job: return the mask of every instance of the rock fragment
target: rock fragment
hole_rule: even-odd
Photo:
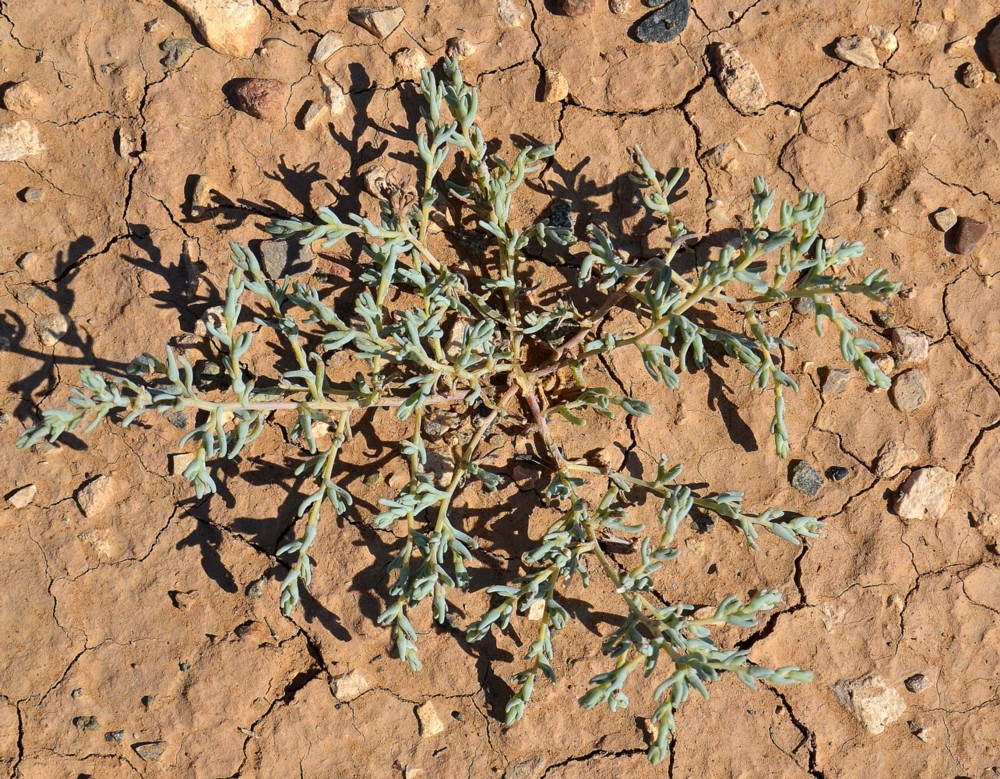
[[[446,49],[446,55],[455,59],[459,60],[467,58],[471,56],[475,53],[476,49],[475,45],[465,38],[461,37],[453,37],[447,40]]]
[[[290,97],[291,90],[289,84],[273,79],[252,78],[239,81],[235,86],[233,93],[236,105],[241,110],[257,119],[268,121],[276,121],[284,118],[285,107]]]
[[[609,5],[611,12],[617,15],[627,14],[630,9],[630,0],[610,0]]]
[[[384,8],[386,9],[362,6],[356,6],[348,9],[348,17],[350,21],[366,30],[381,40],[391,34],[402,22],[405,16],[405,12],[401,7]]]
[[[837,39],[834,46],[834,53],[837,58],[845,62],[861,67],[871,69],[882,68],[872,39],[861,36],[844,36]]]
[[[875,47],[884,51],[889,54],[894,53],[898,48],[898,41],[896,35],[891,31],[877,25],[871,24],[868,26],[869,36]]]
[[[542,101],[548,103],[559,103],[568,97],[569,91],[569,85],[565,76],[558,70],[551,68],[545,68],[543,72],[543,78]]]
[[[793,468],[791,480],[791,484],[794,488],[810,497],[815,497],[820,490],[825,480],[821,474],[807,462],[803,461],[799,461]]]
[[[3,95],[3,104],[6,109],[17,114],[30,114],[42,99],[35,89],[26,80],[14,84],[7,88]]]
[[[926,361],[929,355],[929,339],[923,334],[908,328],[897,327],[890,332],[890,338],[893,353],[899,365],[912,364],[918,364]]]
[[[37,128],[25,119],[17,122],[0,126],[0,161],[15,161],[27,156],[39,155],[45,148],[40,141]]]
[[[261,241],[260,247],[261,261],[266,273],[271,279],[280,280],[286,276],[309,272],[312,268],[315,255],[309,246],[300,244],[296,241],[274,240]]]
[[[962,64],[957,71],[957,76],[960,83],[965,87],[971,89],[976,89],[982,86],[986,78],[986,71],[979,63],[973,62],[967,62]]]
[[[1000,76],[1000,25],[995,25],[987,38],[985,46],[989,65],[990,65],[994,73]]]
[[[352,700],[357,697],[370,688],[370,683],[360,671],[354,670],[335,678],[331,681],[331,685],[334,696],[341,700]]]
[[[911,24],[911,29],[915,38],[919,41],[925,43],[931,42],[937,37],[939,30],[939,26],[926,22],[915,22]]]
[[[420,49],[410,47],[406,47],[399,50],[392,55],[392,63],[399,77],[408,80],[420,80],[421,76],[421,71],[429,65],[425,55]]]
[[[183,452],[169,455],[169,470],[171,475],[177,476],[181,476],[194,459],[195,455],[190,452]]]
[[[21,198],[26,204],[33,205],[41,202],[44,198],[45,192],[41,188],[25,188],[20,194]]]
[[[165,751],[167,745],[167,741],[155,741],[153,742],[140,743],[133,745],[133,749],[144,762],[156,762],[161,758]]]
[[[959,254],[971,254],[984,237],[989,233],[991,227],[988,223],[979,221],[968,217],[959,217],[955,228],[954,245],[955,251]]]
[[[300,0],[275,0],[276,3],[283,12],[290,16],[294,16],[298,14],[300,8],[301,2]]]
[[[931,683],[924,674],[917,673],[907,678],[904,682],[904,684],[907,690],[913,693],[919,693],[924,691],[930,687]]]
[[[852,370],[841,368],[831,368],[827,370],[822,386],[822,393],[825,395],[832,395],[841,394],[847,390],[852,376]]]
[[[200,175],[195,180],[194,186],[192,190],[191,200],[189,208],[190,215],[195,218],[204,214],[212,206],[212,191],[213,187],[211,181],[206,176]]]
[[[523,5],[516,0],[498,0],[497,9],[498,19],[502,27],[508,28],[521,26],[523,24],[525,17]]]
[[[173,0],[174,4],[187,16],[212,49],[222,54],[235,57],[247,58],[253,55],[270,24],[269,16],[263,7],[254,0]]]
[[[195,48],[195,44],[190,39],[171,37],[163,41],[159,46],[160,50],[164,52],[164,56],[160,61],[167,69],[176,70],[182,67],[190,58]]]
[[[729,102],[737,111],[746,116],[762,113],[768,105],[768,97],[763,83],[755,67],[740,54],[738,50],[723,41],[714,48],[715,74],[721,89]]]
[[[329,109],[327,104],[316,101],[307,101],[299,123],[301,129],[308,131],[316,124]]]
[[[93,715],[87,715],[85,716],[78,716],[73,719],[73,725],[83,732],[96,730],[99,725],[99,721],[97,717]]]
[[[827,476],[834,481],[840,481],[847,477],[851,472],[848,468],[841,466],[832,466],[827,471]]]
[[[100,512],[106,507],[111,496],[111,489],[112,485],[110,477],[102,474],[84,484],[78,491],[76,495],[76,500],[83,514],[88,518]]]
[[[875,466],[876,475],[882,479],[890,478],[896,475],[904,468],[909,466],[915,462],[918,455],[917,452],[896,441],[890,441],[880,449]]]
[[[440,734],[445,730],[444,725],[437,713],[432,701],[428,701],[417,707],[416,712],[420,728],[420,733],[422,737],[427,738]]]
[[[925,743],[930,743],[933,739],[933,733],[917,721],[912,720],[907,722],[907,726],[910,732],[918,739]]]
[[[595,0],[558,0],[557,6],[559,10],[563,15],[571,17],[579,17],[592,14],[595,4]]]
[[[942,232],[946,232],[952,228],[957,222],[957,216],[955,210],[949,207],[943,207],[932,213],[930,218],[934,226]]]
[[[6,496],[6,501],[13,509],[23,509],[32,503],[37,492],[37,486],[33,483],[28,485],[18,488]]]
[[[911,412],[923,405],[929,397],[929,392],[925,375],[921,370],[915,368],[900,373],[894,378],[891,389],[891,398],[894,404],[900,411]]]
[[[66,318],[61,314],[56,314],[48,316],[41,317],[35,320],[35,329],[40,341],[44,346],[49,347],[53,346],[63,338],[67,333],[69,328],[69,324]]]
[[[335,116],[343,113],[347,106],[347,98],[345,92],[335,80],[326,73],[320,72],[319,77],[322,93],[331,114]]]
[[[650,5],[662,5],[658,9],[640,21],[636,29],[636,36],[641,43],[667,43],[679,37],[686,27],[690,13],[690,0],[667,0],[667,3],[646,3]]]
[[[940,519],[947,511],[956,482],[955,476],[945,469],[938,467],[927,467],[915,471],[908,477],[899,490],[894,504],[896,514],[905,519]]]
[[[906,710],[906,705],[897,691],[884,680],[872,672],[857,679],[842,681],[833,686],[833,690],[840,700],[851,712],[867,731],[875,735],[882,733],[888,725],[899,719]]]
[[[311,60],[313,64],[322,64],[345,45],[342,38],[336,32],[328,32],[319,40],[313,52]]]
[[[527,619],[533,621],[541,621],[544,615],[546,606],[545,598],[537,600],[528,607],[526,614]]]
[[[892,137],[896,146],[905,150],[910,148],[914,139],[914,135],[913,131],[905,127],[892,130]]]

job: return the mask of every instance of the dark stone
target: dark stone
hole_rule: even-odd
[[[195,48],[195,44],[190,39],[170,37],[161,43],[159,48],[165,55],[161,61],[164,66],[169,69],[179,69],[187,62]]]
[[[247,588],[246,592],[248,597],[255,600],[260,599],[263,595],[268,581],[264,578],[259,578],[250,584]]]
[[[917,673],[907,678],[904,682],[904,684],[907,690],[914,693],[919,693],[929,688],[932,685],[925,675]]]
[[[124,730],[118,730],[116,731],[110,731],[105,734],[105,740],[109,742],[116,743],[122,743],[124,735]]]
[[[981,240],[991,231],[988,223],[965,217],[960,217],[954,229],[954,247],[956,252],[963,255],[972,253]]]
[[[88,716],[79,716],[74,718],[72,722],[80,731],[93,731],[99,726],[99,722],[96,716],[90,715]]]
[[[816,311],[816,305],[814,300],[809,297],[797,297],[793,299],[792,307],[795,312],[802,315],[814,315]]]
[[[167,746],[167,742],[163,741],[134,744],[133,748],[138,755],[146,762],[156,762],[161,758]]]
[[[647,1],[647,5],[654,7],[661,5],[658,9],[641,20],[636,29],[636,38],[642,43],[667,43],[680,36],[687,24],[690,13],[690,0],[665,0],[661,3],[657,0]]]
[[[841,466],[833,466],[827,470],[827,476],[834,481],[839,481],[847,477],[850,472],[848,468]]]
[[[818,493],[824,482],[823,476],[805,461],[799,461],[793,468],[791,480],[791,485],[796,489],[810,497],[815,497]]]
[[[554,199],[550,206],[550,214],[549,223],[552,228],[561,229],[572,231],[574,229],[576,218],[569,201],[564,199]]]

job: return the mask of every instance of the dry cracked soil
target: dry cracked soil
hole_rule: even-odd
[[[0,394],[2,457],[0,523],[0,771],[20,779],[132,777],[547,777],[921,777],[1000,777],[1000,501],[994,473],[1000,448],[999,236],[989,231],[969,253],[930,216],[948,207],[961,217],[1000,225],[999,91],[987,50],[997,11],[983,0],[694,2],[685,31],[669,44],[637,42],[635,25],[650,10],[636,2],[599,0],[583,15],[569,16],[550,0],[403,1],[404,19],[382,39],[348,20],[348,3],[259,0],[263,23],[244,58],[215,50],[178,4],[151,0],[0,0],[0,131],[38,142],[31,155],[0,161]],[[439,60],[455,36],[465,39],[463,72],[482,91],[482,125],[506,153],[523,139],[555,144],[557,151],[519,207],[526,218],[544,213],[554,197],[569,200],[581,226],[592,219],[627,232],[637,226],[627,146],[640,141],[657,168],[690,168],[679,210],[691,228],[722,234],[739,225],[756,174],[788,196],[809,188],[827,193],[826,232],[867,244],[853,271],[888,268],[904,289],[890,308],[851,300],[848,307],[901,386],[870,391],[856,375],[841,392],[823,392],[827,369],[840,365],[834,342],[812,338],[809,319],[777,308],[770,324],[801,348],[784,356],[801,390],[789,401],[790,461],[843,470],[812,498],[795,489],[768,439],[769,399],[747,388],[745,375],[729,367],[687,378],[677,393],[656,386],[631,356],[606,361],[617,383],[652,402],[656,413],[623,430],[602,423],[567,439],[574,457],[619,438],[621,457],[671,455],[709,489],[744,489],[751,508],[780,505],[827,520],[824,535],[798,549],[768,536],[753,554],[723,529],[681,536],[682,557],[656,583],[662,596],[700,604],[765,586],[780,589],[785,600],[756,627],[722,635],[764,665],[796,664],[815,671],[814,683],[750,691],[726,676],[680,710],[669,758],[655,769],[646,762],[648,698],[638,693],[626,711],[580,710],[574,702],[607,661],[599,654],[615,592],[601,584],[568,593],[575,619],[557,645],[557,685],[540,682],[524,722],[505,728],[502,709],[525,645],[523,625],[472,650],[459,633],[417,618],[425,669],[412,674],[393,656],[386,631],[371,624],[385,600],[384,567],[396,536],[373,529],[370,517],[398,467],[376,457],[379,438],[399,438],[391,423],[351,442],[342,476],[359,498],[351,515],[326,526],[316,545],[315,581],[301,608],[285,619],[277,610],[277,584],[288,564],[274,552],[291,535],[298,484],[287,469],[287,429],[270,429],[222,479],[221,494],[198,502],[170,467],[179,432],[162,418],[128,430],[109,425],[59,444],[15,451],[13,441],[43,410],[64,404],[82,366],[112,372],[191,329],[224,288],[229,241],[259,241],[263,220],[332,203],[343,209],[374,207],[361,182],[367,165],[406,169],[415,114],[414,62]],[[551,515],[532,516],[539,486],[506,466],[498,497],[467,496],[459,509],[487,538],[474,582],[479,588],[517,571],[517,555]],[[894,498],[914,471],[932,465],[955,476],[955,486],[940,516],[898,517]],[[290,88],[263,120],[235,108],[234,83],[247,78],[275,79]],[[726,91],[718,73],[723,43],[760,74],[756,90]],[[317,262],[335,288],[351,289],[354,256],[321,252]],[[930,347],[905,365],[893,361],[892,328],[914,330]],[[313,50],[332,31],[341,44],[320,64]],[[488,604],[481,589],[460,604],[467,617]],[[860,36],[850,62],[837,55],[845,36]],[[417,718],[429,702],[442,727]]]

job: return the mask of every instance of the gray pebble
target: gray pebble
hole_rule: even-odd
[[[832,368],[827,370],[822,386],[822,394],[827,395],[841,394],[847,390],[852,375],[852,371],[848,369],[838,368]]]
[[[813,315],[816,311],[816,305],[814,299],[807,297],[798,297],[793,299],[792,307],[795,312],[802,315]]]
[[[44,198],[45,192],[39,188],[28,188],[22,191],[21,196],[24,203],[31,204],[36,204],[41,202]]]
[[[800,461],[794,466],[791,479],[791,483],[794,488],[811,497],[815,497],[825,481],[823,477],[818,471],[805,461]]]
[[[550,206],[550,214],[549,223],[551,227],[558,229],[573,230],[576,222],[576,217],[572,209],[572,205],[568,200],[562,199],[554,199]]]
[[[641,20],[636,29],[636,36],[639,41],[645,43],[667,43],[677,38],[686,28],[690,11],[690,0],[646,0],[646,5],[659,8]]]
[[[931,686],[931,683],[924,674],[915,674],[905,679],[904,684],[907,690],[914,693],[919,693],[927,689]]]
[[[195,44],[190,39],[170,37],[161,43],[159,48],[166,54],[160,62],[169,69],[179,69],[187,62],[195,48]]]
[[[270,278],[277,280],[286,276],[311,271],[315,257],[311,248],[300,244],[296,241],[273,240],[261,241],[260,250],[262,263],[267,274]]]
[[[957,222],[957,215],[953,208],[941,208],[931,214],[930,218],[935,227],[942,232],[946,232],[952,228]]]
[[[74,726],[75,726],[82,731],[93,731],[100,725],[97,717],[93,715],[75,717],[72,721]]]
[[[110,731],[105,734],[105,740],[109,742],[116,743],[122,743],[124,736],[124,730],[118,730],[116,731]]]
[[[248,597],[255,600],[260,599],[263,595],[268,581],[262,577],[251,583],[247,588],[246,592]]]

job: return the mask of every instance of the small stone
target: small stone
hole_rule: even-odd
[[[878,326],[885,328],[893,328],[896,324],[896,318],[894,313],[890,310],[883,311],[875,310],[872,314],[873,319]]]
[[[367,679],[358,671],[354,670],[346,674],[334,678],[331,682],[332,691],[335,697],[341,700],[352,700],[368,690],[371,686]]]
[[[904,684],[907,690],[913,693],[919,693],[924,691],[930,687],[931,683],[925,675],[917,673],[907,678],[904,682]]]
[[[595,4],[595,0],[558,0],[557,5],[558,9],[563,15],[571,17],[579,17],[592,14]]]
[[[205,176],[197,176],[192,192],[189,212],[192,217],[198,217],[204,214],[212,205],[212,192],[213,186],[210,180]]]
[[[174,4],[187,16],[213,50],[228,56],[247,58],[254,54],[270,24],[270,16],[262,5],[252,0],[172,0]]]
[[[28,81],[22,81],[12,85],[5,90],[3,97],[4,108],[17,114],[30,114],[42,99]]]
[[[791,483],[794,488],[810,497],[815,497],[820,490],[824,482],[824,478],[818,471],[805,461],[799,461],[794,467],[792,472]]]
[[[274,79],[266,79],[252,78],[238,81],[234,90],[235,103],[238,108],[248,114],[260,120],[275,121],[284,118],[285,107],[290,97],[290,88],[288,84]]]
[[[381,164],[374,164],[359,171],[362,179],[362,187],[364,191],[373,197],[379,198],[383,197],[383,189],[388,181],[389,173]]]
[[[549,225],[554,228],[572,231],[575,227],[576,223],[576,215],[570,201],[562,198],[557,198],[552,201],[549,207]]]
[[[743,58],[735,48],[723,42],[717,45],[714,50],[715,71],[720,87],[730,104],[740,113],[746,116],[762,113],[768,105],[768,97],[762,81],[757,71],[751,63]]]
[[[247,596],[253,600],[259,600],[263,595],[266,589],[267,583],[267,578],[262,577],[249,584],[246,590]]]
[[[471,56],[475,53],[476,49],[475,45],[465,38],[459,37],[449,38],[446,45],[446,56],[459,60],[467,58]]]
[[[630,0],[610,0],[609,5],[611,12],[617,15],[622,15],[628,13],[630,9]]]
[[[892,350],[898,365],[925,363],[929,355],[929,339],[923,334],[908,328],[894,328],[889,335],[892,345]]]
[[[831,368],[826,371],[822,386],[822,394],[829,395],[841,394],[847,390],[852,376],[852,371],[848,369],[838,368]]]
[[[276,3],[281,10],[286,14],[290,16],[294,16],[298,14],[301,3],[300,0],[275,0]]]
[[[508,765],[503,775],[503,779],[540,779],[545,772],[546,766],[546,762],[543,757],[536,757],[532,760],[520,763]]]
[[[894,33],[878,25],[870,24],[868,27],[869,35],[875,47],[884,51],[890,54],[894,53],[898,48],[898,40]]]
[[[133,747],[134,751],[146,762],[157,762],[163,755],[167,746],[167,741],[155,741],[145,743],[135,744]]]
[[[317,65],[323,63],[344,46],[344,42],[340,35],[334,32],[328,32],[319,40],[312,54],[312,63]]]
[[[517,0],[498,0],[497,7],[497,11],[498,19],[502,27],[510,28],[513,27],[519,27],[524,23],[525,15],[522,4]]]
[[[190,664],[186,662],[180,662],[178,665],[179,670],[183,672],[186,672],[190,670]]]
[[[84,516],[88,518],[99,513],[106,507],[111,496],[112,481],[107,475],[100,475],[81,486],[76,495],[76,500]]]
[[[929,394],[926,378],[922,371],[916,368],[898,374],[894,379],[891,388],[891,399],[898,410],[905,412],[912,412],[921,406],[927,401]]]
[[[407,767],[404,771],[404,775],[403,779],[424,779],[427,775],[425,770],[421,768],[411,767]]]
[[[320,72],[319,78],[324,99],[330,111],[331,115],[337,116],[343,113],[347,106],[347,98],[345,92],[335,80],[326,73]]]
[[[405,16],[405,11],[399,7],[395,7],[383,9],[370,7],[357,6],[348,9],[348,17],[350,21],[366,30],[380,39],[384,39],[396,29],[402,22]]]
[[[439,717],[431,701],[426,702],[415,709],[420,728],[420,735],[425,738],[431,737],[439,734],[443,732],[445,728],[443,723]]]
[[[954,245],[956,253],[965,255],[972,253],[980,242],[990,232],[990,224],[967,217],[959,217],[955,228]]]
[[[806,315],[810,316],[815,314],[816,310],[816,305],[814,300],[809,297],[798,297],[793,299],[792,307],[795,312],[801,315]]]
[[[45,192],[42,189],[33,187],[24,189],[20,194],[23,201],[24,202],[31,205],[39,203],[44,199]]]
[[[181,476],[194,459],[195,457],[194,453],[187,452],[169,455],[169,470],[171,475],[177,476]]]
[[[70,692],[71,697],[75,700],[82,698],[84,694],[82,688],[75,688]]]
[[[978,62],[966,62],[961,65],[957,72],[957,76],[960,83],[965,87],[971,89],[976,89],[982,86],[986,78],[986,71]]]
[[[11,124],[0,126],[0,161],[14,161],[25,157],[39,154],[46,149],[39,140],[38,130],[29,121],[22,120]]]
[[[834,53],[837,58],[845,62],[861,67],[871,69],[879,69],[881,65],[874,44],[870,38],[859,36],[845,36],[837,39],[834,48]]]
[[[543,72],[543,80],[542,101],[548,103],[558,103],[566,99],[569,93],[569,87],[567,79],[560,71],[550,68],[545,68]]]
[[[896,476],[902,469],[907,467],[917,460],[917,451],[908,448],[899,442],[891,441],[881,447],[875,466],[876,475],[883,480]]]
[[[873,191],[868,187],[862,187],[859,191],[857,197],[856,211],[864,216],[874,216],[875,212],[874,207],[874,203],[875,197]]]
[[[186,38],[180,38],[170,37],[163,41],[159,47],[165,56],[161,59],[161,63],[169,70],[176,70],[181,68],[190,58],[193,52],[196,47],[193,41]]]
[[[416,48],[407,47],[399,50],[392,55],[392,63],[399,77],[406,80],[420,81],[422,70],[428,66],[427,58],[423,52]]]
[[[847,477],[851,472],[848,468],[841,466],[833,466],[827,470],[827,476],[834,481],[840,481]]]
[[[667,2],[640,21],[636,29],[636,38],[642,43],[667,43],[679,37],[686,27],[690,13],[690,0],[667,0]]]
[[[946,232],[952,228],[957,222],[957,218],[956,213],[953,208],[948,207],[941,208],[931,214],[930,218],[934,226],[942,232]]]
[[[526,614],[527,619],[533,621],[538,621],[542,620],[545,612],[546,602],[544,598],[537,600],[528,607]]]
[[[75,717],[72,721],[74,726],[75,726],[82,731],[92,731],[97,729],[99,725],[99,721],[97,717],[93,715]]]
[[[906,705],[897,691],[884,680],[873,672],[854,680],[842,681],[834,685],[833,689],[839,699],[851,712],[867,731],[876,735],[882,733],[888,725],[898,720],[906,709]]]
[[[329,109],[327,104],[315,101],[308,101],[302,114],[300,121],[300,128],[306,131],[310,131]]]
[[[735,153],[735,149],[732,143],[724,142],[717,145],[703,154],[701,158],[706,168],[713,169],[721,169],[732,159]]]
[[[172,590],[168,593],[174,607],[180,610],[185,611],[189,609],[197,599],[199,592],[196,588],[195,590],[181,591]]]
[[[270,278],[279,280],[289,275],[294,275],[311,272],[316,255],[309,246],[300,244],[296,241],[274,240],[261,241],[260,248],[261,261],[265,271]]]
[[[939,26],[926,22],[916,22],[911,24],[911,29],[915,38],[919,41],[926,43],[933,41],[937,37],[939,30]]]
[[[894,358],[890,354],[880,353],[869,356],[876,368],[888,377],[895,371],[896,366]]]
[[[954,41],[947,43],[944,49],[945,53],[948,54],[958,51],[963,51],[973,47],[975,42],[974,37],[966,35]]]
[[[925,743],[930,743],[933,739],[931,732],[916,721],[910,720],[907,724],[909,731],[920,740]]]
[[[123,128],[117,128],[114,133],[113,139],[116,152],[120,158],[125,159],[132,157],[135,146],[134,142],[130,134]]]
[[[912,130],[905,128],[898,128],[892,132],[892,137],[896,146],[905,150],[910,148],[914,139],[914,134]]]
[[[56,314],[48,316],[41,317],[35,320],[35,329],[40,341],[44,346],[49,347],[53,346],[63,338],[68,332],[69,328],[69,324],[66,318],[61,314]]]
[[[122,743],[124,736],[124,730],[119,730],[115,731],[110,731],[105,734],[105,740],[112,743]]]
[[[928,467],[913,471],[901,487],[895,499],[895,513],[905,519],[940,519],[947,511],[956,482],[955,476],[945,469],[938,467]]]
[[[6,500],[9,505],[15,509],[22,509],[31,504],[37,492],[37,486],[34,484],[29,484],[25,486],[17,489],[6,496]]]

